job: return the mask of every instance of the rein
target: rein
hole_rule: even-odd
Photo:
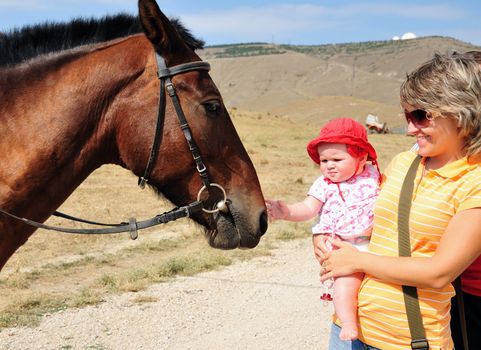
[[[171,98],[185,138],[187,142],[198,172],[203,184],[197,195],[197,200],[185,206],[175,208],[170,211],[160,214],[148,220],[138,221],[134,218],[130,218],[128,223],[110,224],[95,222],[75,217],[55,211],[52,215],[79,222],[108,227],[95,229],[84,229],[66,228],[48,225],[17,216],[1,209],[0,213],[34,227],[43,229],[75,234],[109,234],[125,232],[129,232],[132,240],[138,238],[138,230],[173,221],[180,218],[189,217],[193,214],[202,211],[211,214],[221,211],[228,212],[227,196],[223,187],[218,184],[210,182],[207,169],[201,158],[199,150],[192,136],[192,132],[184,114],[175,88],[170,78],[176,75],[197,70],[210,71],[210,63],[199,61],[186,63],[167,68],[164,58],[156,53],[156,59],[158,70],[157,74],[160,81],[160,91],[157,120],[154,137],[148,161],[144,174],[138,181],[138,185],[143,189],[149,181],[158,153],[162,135],[166,104],[165,99],[165,90]],[[217,203],[216,208],[212,209],[205,208],[201,200],[201,195],[206,189],[210,194],[213,187],[219,188],[223,195],[223,199]]]
[[[107,224],[97,223],[77,218],[60,213],[57,213],[68,217],[74,221],[88,222],[97,225],[110,226],[109,228],[95,229],[84,229],[66,228],[48,225],[24,218],[19,217],[0,209],[0,213],[34,227],[61,232],[75,234],[111,234],[116,233],[129,232],[131,239],[135,240],[138,236],[138,230],[147,228],[172,221],[185,217],[188,217],[192,214],[201,211],[202,207],[203,207],[202,202],[196,201],[186,206],[180,207],[156,216],[150,219],[142,221],[138,221],[134,218],[130,218],[128,223],[112,224],[113,225]],[[54,215],[58,217],[62,215]]]

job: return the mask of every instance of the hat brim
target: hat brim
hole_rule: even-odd
[[[307,146],[307,151],[310,157],[316,164],[320,164],[320,160],[318,150],[318,146],[323,143],[328,143],[343,144],[355,146],[359,147],[367,152],[369,161],[377,161],[377,155],[375,150],[371,144],[363,139],[357,137],[347,136],[334,135],[333,137],[325,136],[320,136],[316,138],[309,142]]]

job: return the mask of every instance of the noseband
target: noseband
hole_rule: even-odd
[[[52,215],[90,224],[104,226],[108,228],[92,229],[83,229],[65,228],[48,225],[14,215],[0,208],[0,213],[34,227],[68,233],[85,234],[108,234],[124,232],[130,232],[131,239],[136,239],[138,235],[138,230],[173,221],[183,217],[188,217],[202,210],[207,213],[212,214],[219,211],[228,212],[227,198],[225,190],[221,185],[210,182],[207,169],[201,158],[199,150],[192,136],[191,130],[181,107],[179,99],[171,79],[175,75],[193,71],[210,71],[210,63],[199,61],[186,63],[171,67],[167,67],[162,56],[156,53],[156,59],[158,70],[158,77],[160,81],[160,93],[156,129],[147,165],[143,176],[139,178],[138,185],[143,189],[149,181],[159,150],[162,134],[166,106],[165,91],[171,97],[182,130],[187,142],[198,172],[203,184],[197,195],[197,200],[189,204],[158,215],[150,219],[138,222],[135,218],[131,218],[128,223],[124,222],[117,224],[106,224],[78,218],[55,211]],[[223,198],[213,209],[205,208],[201,200],[202,192],[207,191],[210,195],[213,188],[216,188],[222,192]]]
[[[217,208],[211,210],[207,208],[202,209],[208,213],[214,213],[220,210],[226,213],[228,210],[226,203],[226,193],[222,186],[210,182],[206,166],[203,162],[197,144],[193,138],[191,130],[181,106],[175,87],[171,81],[171,77],[180,74],[192,71],[197,71],[201,70],[210,71],[210,63],[199,61],[182,64],[167,68],[164,58],[156,53],[156,59],[158,71],[158,77],[160,81],[160,90],[158,114],[155,134],[147,165],[143,176],[139,178],[138,185],[143,189],[149,180],[156,160],[158,155],[162,132],[166,106],[165,99],[165,90],[170,97],[174,106],[182,131],[187,142],[198,172],[202,181],[203,185],[198,194],[198,201],[200,201],[201,193],[206,190],[210,192],[211,188],[215,187],[221,190],[223,194],[223,200],[217,203]]]

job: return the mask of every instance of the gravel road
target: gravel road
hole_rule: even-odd
[[[319,299],[320,292],[317,263],[313,257],[310,238],[279,243],[272,256],[256,258],[245,262],[240,262],[219,270],[200,274],[190,277],[179,277],[168,282],[156,284],[139,293],[128,293],[107,298],[105,302],[95,306],[78,309],[71,309],[45,316],[37,328],[13,328],[0,330],[0,350],[53,349],[254,349],[327,349],[328,332],[332,305],[323,306]]]

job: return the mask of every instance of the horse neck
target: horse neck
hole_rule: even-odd
[[[17,212],[33,219],[42,220],[49,216],[93,170],[103,164],[111,162],[116,156],[112,128],[110,124],[116,99],[122,91],[145,70],[145,40],[132,40],[124,39],[114,43],[65,54],[49,59],[41,59],[26,67],[20,67],[7,72],[7,78],[16,75],[16,84],[0,82],[0,95],[5,102],[0,107],[0,121],[3,125],[0,129],[0,207]],[[27,202],[35,197],[35,211]]]

